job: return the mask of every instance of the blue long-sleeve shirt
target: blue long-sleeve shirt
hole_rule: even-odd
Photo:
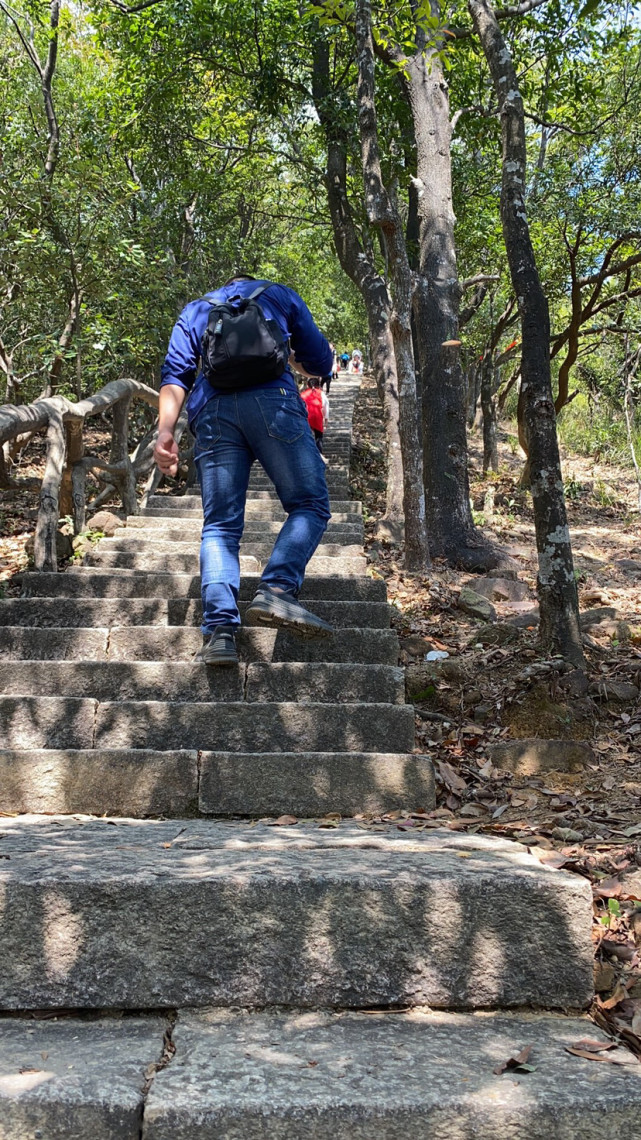
[[[179,386],[189,392],[187,407],[189,422],[193,422],[208,400],[223,393],[210,385],[199,369],[202,349],[202,340],[212,307],[202,298],[189,303],[183,310],[173,330],[167,354],[161,370],[161,387],[167,384]],[[332,353],[327,340],[317,327],[306,304],[294,290],[274,282],[257,298],[266,318],[276,321],[284,337],[289,338],[296,358],[310,374],[323,376],[331,372]],[[224,302],[237,295],[247,297],[265,282],[251,279],[238,279],[207,295],[213,302]],[[257,386],[261,388],[282,387],[297,391],[297,385],[288,367],[281,377]]]

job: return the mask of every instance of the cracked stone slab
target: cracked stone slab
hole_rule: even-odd
[[[399,1014],[392,1016],[316,1012],[283,1014],[210,1012],[180,1014],[174,1033],[177,1052],[171,1065],[156,1077],[146,1106],[143,1140],[328,1140],[397,1140],[404,1136],[438,1140],[578,1140],[641,1136],[641,1067],[631,1054],[627,1066],[601,1065],[567,1054],[565,1047],[584,1037],[607,1039],[587,1019],[529,1015]],[[530,1044],[533,1072],[495,1074],[494,1069]]]
[[[0,1009],[143,1008],[218,1005],[372,1008],[403,1005],[463,1008],[523,1006],[573,1008],[587,1006],[593,994],[592,901],[590,884],[582,877],[543,866],[516,843],[450,832],[372,833],[349,823],[329,831],[308,825],[284,829],[230,822],[89,820],[24,816],[3,820],[0,842],[0,960]]]
[[[196,752],[176,751],[157,752],[142,750],[67,749],[61,750],[30,749],[18,750],[0,749],[0,810],[4,812],[53,813],[140,816],[170,816],[195,815],[198,811],[198,761]]]
[[[374,751],[411,750],[414,744],[414,712],[410,706],[359,702],[348,703],[246,702],[227,703],[150,701],[103,701],[97,706],[95,726],[95,745],[110,748],[138,748],[215,750],[222,747],[230,751]]]
[[[435,805],[434,775],[432,762],[427,756],[408,754],[354,753],[253,753],[203,752],[201,756],[201,777],[199,789],[199,807],[203,814],[255,817],[289,814],[301,817],[338,813],[347,817],[363,812],[381,814],[388,811],[430,809]]]
[[[145,1074],[162,1056],[165,1021],[154,1017],[92,1020],[0,1020],[0,1140],[139,1140],[143,1117]]]

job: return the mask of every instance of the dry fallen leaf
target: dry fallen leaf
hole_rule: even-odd
[[[439,760],[438,765],[440,775],[444,783],[448,788],[452,792],[459,795],[467,789],[466,783],[449,763]]]
[[[493,1070],[494,1074],[499,1075],[506,1071],[528,1072],[533,1071],[533,1067],[528,1064],[533,1047],[531,1044],[522,1049],[519,1053],[498,1065]]]
[[[275,820],[270,822],[272,826],[290,826],[294,825],[298,823],[298,818],[290,815],[282,815]]]

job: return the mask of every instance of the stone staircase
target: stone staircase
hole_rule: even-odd
[[[591,891],[585,879],[542,866],[517,844],[437,830],[415,833],[323,817],[432,807],[435,785],[430,758],[413,753],[413,712],[406,704],[383,582],[365,576],[361,505],[349,499],[348,480],[354,381],[344,379],[332,388],[332,424],[327,436],[333,519],[305,580],[306,604],[337,627],[330,640],[308,641],[266,629],[243,629],[239,670],[209,670],[193,659],[201,644],[198,569],[199,498],[158,496],[113,539],[103,539],[85,563],[62,574],[25,574],[23,597],[0,603],[0,812],[0,1140],[326,1140],[391,1140],[406,1132],[436,1140],[641,1137],[639,1072],[583,1060],[565,1052],[566,1044],[598,1033],[580,1014],[592,998]],[[283,514],[262,471],[253,472],[243,548],[241,599],[249,601]],[[494,1069],[530,1043],[535,1072],[497,1075]],[[284,814],[304,820],[293,828],[256,821]]]

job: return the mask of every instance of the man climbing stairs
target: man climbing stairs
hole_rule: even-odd
[[[517,844],[437,830],[364,829],[349,816],[434,806],[434,780],[430,758],[414,753],[413,711],[406,703],[383,581],[366,576],[360,504],[349,499],[349,453],[356,380],[332,388],[332,426],[325,439],[333,519],[308,571],[302,596],[310,609],[337,627],[333,637],[311,642],[280,631],[248,628],[239,637],[240,667],[213,671],[194,660],[201,643],[198,568],[199,499],[158,495],[112,539],[103,539],[82,565],[61,574],[24,574],[23,598],[5,601],[0,612],[0,720],[5,727],[0,772],[0,1140],[226,1140],[252,1138],[386,1140],[409,1130],[418,1137],[590,1140],[609,1135],[640,1136],[641,1087],[638,1068],[597,1065],[567,1053],[566,1046],[598,1032],[580,1014],[592,997],[591,894],[587,880],[543,866]],[[247,605],[283,514],[262,471],[253,474],[242,553],[241,601]],[[495,1071],[530,1044],[530,1072]],[[271,826],[289,815],[297,826]]]

